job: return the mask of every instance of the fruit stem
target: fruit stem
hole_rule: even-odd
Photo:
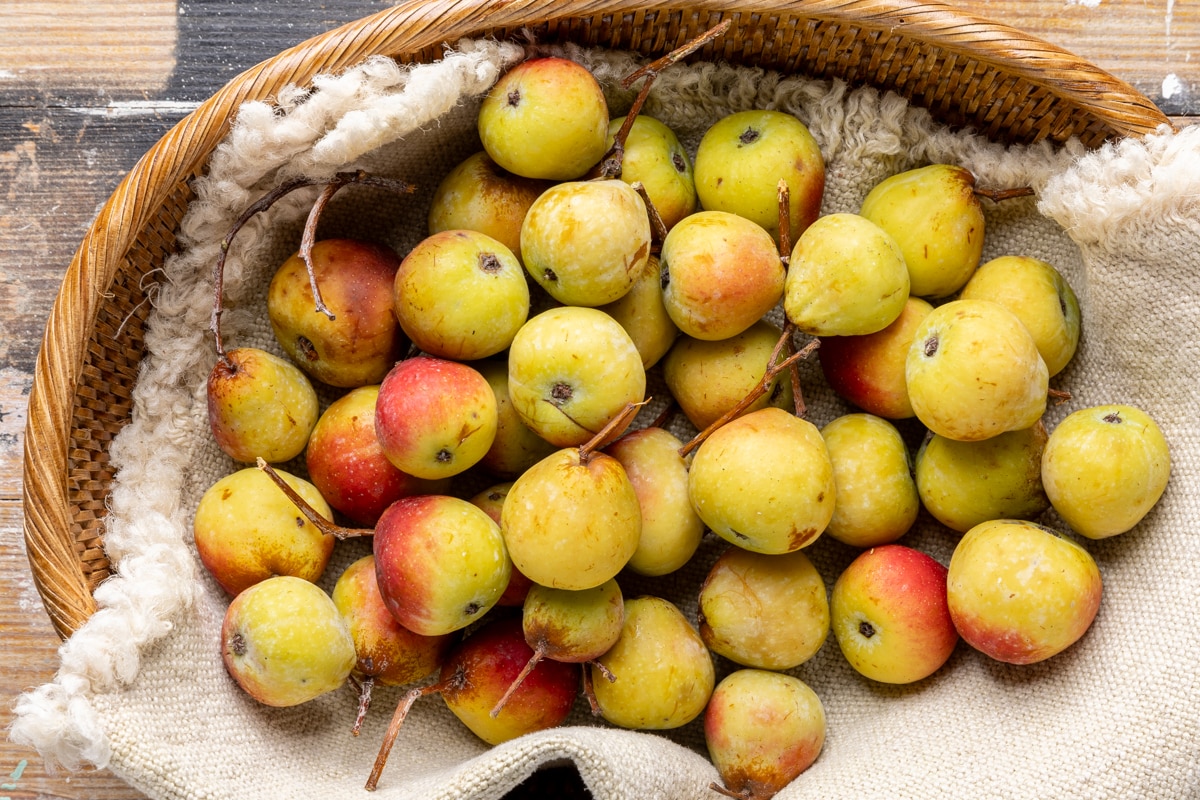
[[[716,430],[733,419],[739,416],[752,404],[769,391],[771,382],[783,371],[790,368],[799,361],[808,357],[819,345],[819,340],[814,338],[798,351],[792,353],[783,360],[776,362],[778,356],[787,345],[794,331],[794,327],[790,322],[785,324],[783,332],[773,351],[770,364],[761,381],[744,397],[735,405],[679,449],[680,456],[685,458]]]
[[[781,178],[777,185],[778,209],[778,226],[779,232],[778,247],[781,260],[786,268],[789,262],[792,248],[790,221],[790,189],[785,180]]]
[[[579,459],[581,464],[587,464],[593,454],[601,449],[622,433],[643,406],[650,402],[650,397],[638,403],[627,403],[623,410],[606,423],[590,440],[579,446]]]
[[[545,656],[545,651],[544,647],[539,646],[491,710],[489,715],[495,719],[511,697],[528,676],[532,672]]]
[[[736,798],[739,800],[747,800],[751,795],[748,790],[746,793],[741,794],[733,792],[714,782],[710,784],[709,788],[721,795],[728,797]]]
[[[374,529],[353,529],[337,525],[326,518],[305,500],[260,456],[257,460],[257,467],[266,473],[310,522],[323,534],[331,535],[340,540],[348,538],[374,535]]]
[[[665,239],[668,231],[665,223],[649,195],[643,183],[638,180],[630,185],[638,192],[645,204],[652,231],[652,242],[660,246]]]
[[[1069,391],[1050,388],[1048,390],[1048,396],[1053,399],[1056,406],[1064,403],[1070,400],[1072,396]]]
[[[352,735],[357,737],[360,733],[371,703],[374,678],[368,675],[364,677],[359,686],[359,701],[358,710],[355,721],[352,728]]]
[[[620,83],[626,89],[643,76],[651,76],[652,79],[668,67],[676,63],[725,33],[731,27],[732,19],[726,19],[697,37],[687,42],[680,47],[627,75]]]
[[[601,716],[601,711],[595,695],[591,674],[591,671],[585,663],[582,669],[582,691],[589,704],[590,710],[593,716]]]
[[[399,701],[383,740],[371,772],[365,785],[366,791],[374,791],[396,738],[408,712],[417,699],[426,695],[440,692],[446,687],[442,681],[422,688],[415,688],[406,693]]]
[[[1035,193],[1032,187],[1027,186],[1005,189],[992,189],[976,187],[973,190],[976,195],[989,199],[995,202],[1035,195]]]

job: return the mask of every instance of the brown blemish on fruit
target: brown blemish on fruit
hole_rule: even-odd
[[[935,335],[926,339],[923,344],[923,352],[926,357],[932,357],[937,353],[939,345],[939,338]]]
[[[565,383],[560,382],[553,385],[551,392],[551,396],[552,402],[556,405],[561,405],[570,400],[573,396],[573,390],[571,386]]]
[[[558,278],[555,272],[552,269],[548,268],[544,270],[543,275],[544,280],[551,282],[556,282]]]
[[[312,341],[302,335],[297,336],[296,345],[298,354],[308,361],[313,362],[319,360],[319,355]]]
[[[244,656],[247,650],[245,639],[243,635],[239,632],[235,632],[230,639],[230,652],[236,656]]]
[[[687,166],[686,162],[681,153],[676,152],[672,154],[671,161],[674,168],[681,173],[685,173]]]
[[[747,128],[739,137],[739,142],[744,145],[751,144],[760,138],[760,132],[753,128]]]
[[[1116,424],[1121,424],[1123,420],[1118,412],[1111,412],[1103,417],[1102,420],[1107,423]]]
[[[860,622],[858,627],[859,633],[865,638],[872,638],[876,632],[873,626],[868,621],[864,620]]]
[[[496,254],[489,252],[479,254],[479,268],[484,272],[490,274],[500,272],[503,266]]]
[[[443,448],[436,453],[435,460],[440,463],[446,463],[452,460],[453,456],[449,450]]]
[[[788,537],[789,545],[788,552],[798,550],[811,542],[818,536],[819,532],[816,528],[809,527],[803,530],[799,530],[793,529]]]
[[[522,96],[519,89],[511,89],[507,95],[506,100],[508,106],[513,107],[517,107],[520,103]]]
[[[298,528],[303,528],[305,525],[305,520],[302,516],[298,516],[294,519]]]

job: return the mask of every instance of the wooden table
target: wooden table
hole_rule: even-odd
[[[21,464],[26,404],[43,327],[63,273],[91,218],[135,161],[189,111],[241,71],[294,44],[387,6],[386,0],[257,0],[252,4],[226,0],[3,0],[0,4],[0,731],[11,723],[14,697],[53,678],[58,643],[30,577],[22,536]],[[1200,119],[1200,5],[1169,0],[961,0],[959,5],[976,14],[998,19],[1067,48],[1133,85],[1183,125]],[[142,798],[140,794],[106,771],[49,775],[36,752],[0,740],[0,798]]]

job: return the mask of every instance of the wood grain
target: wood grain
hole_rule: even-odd
[[[8,729],[14,697],[53,678],[58,643],[30,578],[21,531],[21,453],[27,398],[42,330],[64,269],[94,214],[132,164],[192,108],[241,71],[287,47],[389,5],[383,0],[330,0],[315,4],[288,0],[88,0],[3,0],[0,4],[0,638],[0,729]],[[1184,125],[1200,117],[1200,5],[1160,0],[964,0],[958,5],[974,14],[997,19],[1069,49],[1134,86]],[[48,775],[37,754],[2,737],[0,745],[0,798],[93,798],[97,800],[134,800],[143,796],[106,771]],[[563,795],[562,786],[579,787],[573,770],[554,770],[527,785],[526,796]]]

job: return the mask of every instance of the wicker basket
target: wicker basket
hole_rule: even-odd
[[[112,475],[107,456],[108,444],[129,418],[142,347],[142,327],[149,310],[143,279],[171,255],[178,225],[190,202],[189,179],[204,172],[210,154],[226,133],[233,112],[246,100],[268,99],[282,87],[383,54],[408,63],[437,59],[444,43],[464,37],[505,37],[527,27],[541,40],[631,50],[649,56],[663,54],[726,18],[735,21],[730,33],[695,56],[871,85],[896,92],[950,125],[970,127],[996,141],[1008,143],[1079,139],[1088,146],[1152,131],[1168,121],[1147,99],[1106,73],[1060,49],[1008,27],[967,15],[941,3],[898,0],[765,0],[756,3],[601,0],[586,3],[545,0],[407,0],[394,7],[335,30],[282,53],[239,76],[180,123],[140,160],[103,208],[76,252],[48,321],[29,404],[24,471],[25,536],[34,579],[55,628],[64,639],[79,628],[96,609],[91,591],[111,572],[103,544],[105,502]]]

